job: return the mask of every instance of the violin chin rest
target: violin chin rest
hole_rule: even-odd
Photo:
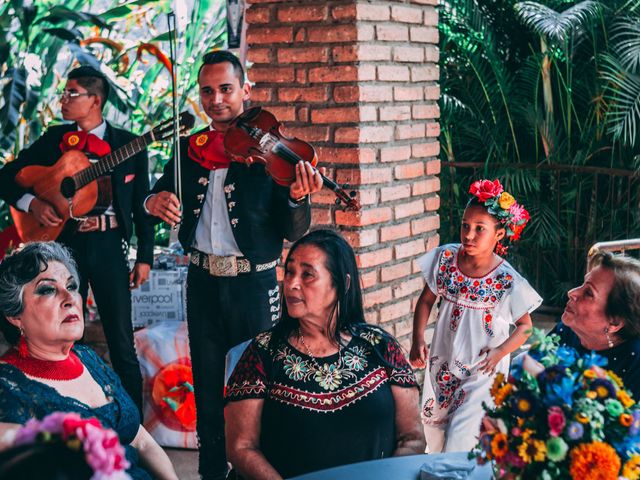
[[[242,113],[238,118],[241,120],[246,121],[250,121],[256,118],[260,113],[263,107],[257,106],[256,107],[252,107]]]

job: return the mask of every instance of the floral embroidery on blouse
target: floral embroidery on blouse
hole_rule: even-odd
[[[384,337],[371,326],[358,332],[341,352],[325,359],[315,359],[295,350],[286,340],[275,340],[269,331],[258,335],[245,351],[229,380],[225,395],[226,399],[230,401],[252,398],[267,398],[273,401],[320,412],[329,412],[341,409],[375,392],[386,383],[408,387],[417,387],[416,379],[399,345],[395,340]]]
[[[513,277],[509,272],[499,271],[497,267],[493,272],[482,278],[470,278],[461,273],[457,265],[456,256],[452,250],[446,249],[440,257],[436,282],[438,293],[443,295],[450,301],[455,303],[459,306],[478,309],[493,308],[499,303],[503,296],[513,286]],[[452,324],[451,329],[455,331],[457,324]]]

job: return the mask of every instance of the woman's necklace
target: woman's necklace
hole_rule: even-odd
[[[30,377],[49,380],[72,380],[81,376],[84,370],[84,366],[76,354],[71,350],[66,360],[54,361],[37,359],[27,353],[26,355],[22,353],[26,348],[13,348],[0,358],[1,361],[14,366]],[[24,337],[21,337],[20,342],[24,342]]]
[[[297,333],[297,334],[303,347],[305,348],[307,354],[310,358],[317,372],[322,371],[322,370],[316,358],[309,347],[306,343],[303,335],[299,327]],[[332,363],[336,368],[340,368],[342,363],[342,358],[341,353],[342,347],[340,341],[338,344],[338,359],[337,363]]]

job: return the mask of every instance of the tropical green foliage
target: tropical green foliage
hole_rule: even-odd
[[[126,3],[116,0],[8,0],[0,3],[0,147],[0,163],[12,160],[19,151],[37,138],[48,125],[61,121],[58,98],[66,73],[79,64],[94,66],[105,73],[113,86],[110,102],[105,111],[106,117],[136,133],[142,133],[161,121],[170,117],[172,112],[170,65],[164,60],[169,53],[167,14],[171,8],[176,8],[178,36],[176,71],[178,80],[179,110],[189,109],[205,120],[198,103],[196,66],[200,57],[209,50],[223,47],[226,42],[226,3],[215,0],[136,0]],[[150,150],[152,171],[158,172],[169,157],[170,146],[157,144]],[[9,221],[6,206],[0,203],[0,231]]]
[[[632,176],[640,161],[640,3],[636,1],[552,0],[519,2],[512,0],[456,0],[441,2],[441,125],[443,206],[441,234],[443,241],[457,241],[459,220],[467,198],[466,190],[472,179],[497,176],[531,212],[533,218],[523,235],[523,240],[512,248],[510,260],[541,290],[547,303],[558,303],[568,288],[582,279],[587,249],[593,242],[640,236],[637,209],[640,183]]]

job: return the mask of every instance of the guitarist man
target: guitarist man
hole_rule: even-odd
[[[98,178],[100,192],[98,205],[81,222],[69,221],[58,239],[73,251],[81,279],[80,291],[86,302],[89,283],[93,291],[105,334],[113,367],[122,380],[123,385],[142,412],[142,378],[133,340],[130,289],[136,288],[147,280],[153,259],[154,228],[143,208],[143,201],[149,192],[148,161],[146,150],[119,164],[110,174]],[[52,126],[28,148],[22,151],[16,160],[8,163],[0,171],[0,198],[18,209],[31,214],[44,226],[58,226],[62,219],[51,205],[22,188],[14,181],[16,173],[26,166],[35,165],[53,166],[64,151],[80,147],[90,159],[103,156],[136,138],[132,133],[115,127],[104,120],[102,113],[109,91],[109,85],[103,74],[87,65],[71,70],[61,96],[62,118],[75,123]],[[138,241],[137,260],[131,273],[128,266],[127,251],[134,224]]]
[[[204,56],[198,77],[201,104],[211,120],[211,126],[184,140],[181,148],[182,206],[175,194],[173,161],[169,162],[145,203],[148,212],[174,226],[181,221],[178,237],[185,250],[191,253],[187,282],[187,316],[197,413],[197,430],[199,438],[199,473],[205,480],[226,478],[227,469],[224,438],[223,397],[225,355],[230,348],[271,327],[279,317],[279,292],[276,277],[275,265],[282,252],[284,238],[294,242],[308,230],[311,221],[309,195],[321,189],[324,180],[311,166],[302,162],[296,166],[296,181],[288,188],[279,186],[267,175],[261,165],[246,166],[240,163],[230,163],[224,152],[222,140],[229,124],[244,111],[244,102],[250,98],[250,85],[245,82],[243,66],[235,55],[227,51],[215,51]]]

